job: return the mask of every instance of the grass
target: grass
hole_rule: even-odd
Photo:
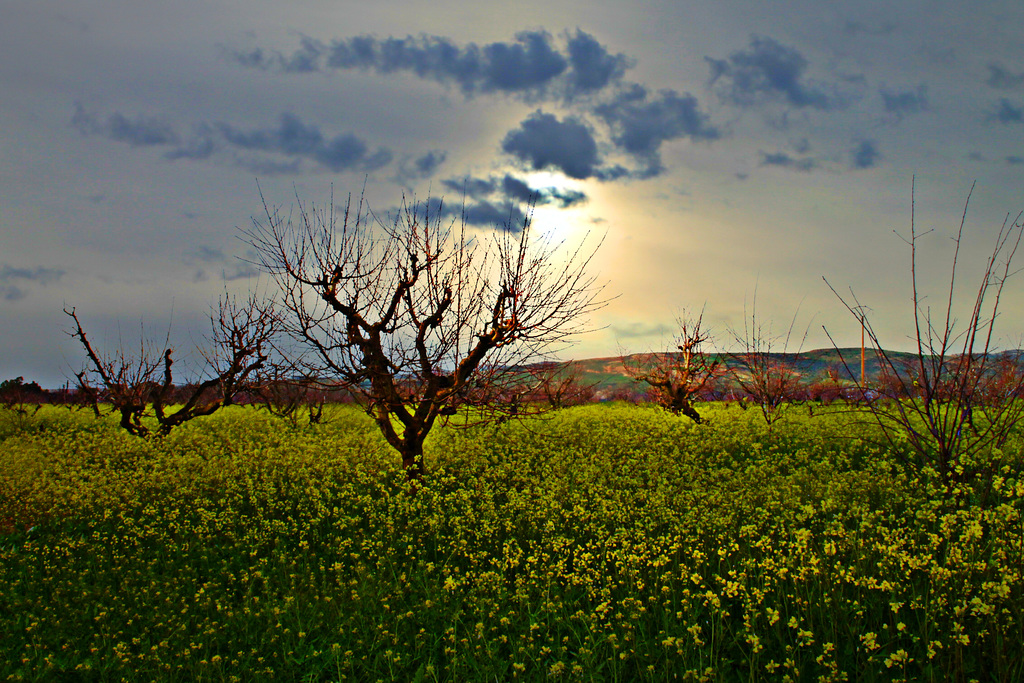
[[[811,418],[793,412],[768,434],[754,412],[712,405],[702,427],[647,407],[594,404],[519,423],[437,432],[427,442],[428,481],[411,497],[397,460],[364,414],[343,408],[330,424],[297,429],[249,409],[233,408],[183,427],[162,440],[146,441],[118,432],[116,425],[54,408],[0,427],[0,676],[12,680],[423,680],[1024,680],[1024,479],[1019,475],[1024,442],[1015,434],[984,506],[966,489],[953,498],[930,477],[902,467],[856,415],[833,412]]]

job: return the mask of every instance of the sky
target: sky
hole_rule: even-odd
[[[249,249],[241,233],[267,202],[284,210],[365,191],[373,210],[385,214],[405,197],[440,197],[461,208],[474,230],[489,231],[522,212],[526,196],[536,196],[535,229],[554,239],[600,245],[592,266],[610,300],[564,357],[586,358],[656,350],[671,342],[676,317],[702,311],[716,348],[729,349],[753,314],[782,351],[786,330],[796,321],[788,351],[824,347],[858,345],[861,327],[824,281],[845,295],[855,291],[886,348],[907,349],[913,329],[908,246],[912,195],[919,241],[919,272],[925,305],[944,310],[954,236],[971,189],[954,306],[966,320],[984,260],[1004,219],[1024,209],[1024,6],[1021,2],[749,0],[605,0],[492,3],[464,0],[405,1],[127,0],[0,0],[0,379],[21,376],[55,388],[74,376],[85,360],[62,309],[74,307],[96,344],[107,350],[170,338],[187,362],[204,342],[204,318],[219,296],[274,289],[246,260]],[[997,344],[1015,348],[1024,334],[1023,274],[1008,284],[996,330]]]

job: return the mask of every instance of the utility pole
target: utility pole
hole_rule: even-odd
[[[861,386],[865,386],[865,368],[866,364],[865,343],[865,325],[863,316],[863,312],[861,315],[861,343],[860,366],[860,382]]]
[[[859,305],[854,308],[861,324],[860,375],[860,387],[866,386],[866,314],[865,310],[869,307]]]

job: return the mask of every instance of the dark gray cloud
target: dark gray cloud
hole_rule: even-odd
[[[1011,71],[999,63],[993,62],[988,64],[989,76],[986,82],[989,86],[999,89],[1014,89],[1024,87],[1024,71],[1018,72]]]
[[[532,188],[525,181],[510,174],[485,178],[472,177],[444,179],[442,185],[462,198],[462,202],[431,200],[431,212],[440,212],[441,216],[458,220],[464,218],[467,224],[479,227],[500,227],[517,231],[521,228],[526,217],[523,207],[532,203],[537,206],[554,205],[562,209],[568,208],[585,203],[588,199],[585,193],[572,189],[552,187]]]
[[[885,111],[901,120],[905,115],[923,112],[929,110],[929,104],[926,86],[922,84],[915,89],[893,90],[882,88],[878,91],[882,98]]]
[[[328,137],[316,125],[304,123],[297,115],[287,112],[281,114],[276,126],[246,130],[225,122],[195,124],[189,138],[183,141],[168,123],[154,119],[130,118],[116,112],[102,121],[85,111],[81,104],[76,104],[71,124],[84,134],[98,135],[134,146],[159,146],[172,147],[163,156],[168,159],[206,160],[220,153],[229,153],[236,164],[263,174],[296,174],[302,171],[301,159],[308,160],[325,169],[336,172],[355,171],[369,173],[392,162],[392,153],[381,146],[372,151],[364,140],[351,133]],[[414,161],[422,170],[437,165],[444,159],[439,152]],[[284,156],[284,160],[266,154]]]
[[[447,153],[440,150],[431,150],[417,157],[403,159],[400,163],[393,181],[408,188],[418,181],[432,177],[447,158]]]
[[[64,274],[65,270],[38,266],[34,268],[17,267],[6,264],[0,264],[0,298],[9,302],[17,301],[25,298],[28,294],[24,287],[32,283],[44,286],[59,281]]]
[[[80,102],[76,102],[74,113],[71,120],[71,125],[84,135],[99,135],[134,147],[147,146],[170,145],[178,142],[178,137],[169,123],[157,118],[149,118],[141,116],[130,118],[115,112],[103,120],[87,113]]]
[[[273,69],[288,73],[309,73],[321,70],[322,66],[322,58],[327,50],[322,43],[306,36],[302,36],[300,40],[300,47],[289,56],[277,51],[256,48],[249,50],[232,50],[222,47],[221,52],[224,57],[246,67],[268,70]]]
[[[516,34],[514,41],[497,42],[481,45],[472,42],[461,45],[447,37],[432,35],[381,38],[363,35],[333,41],[329,45],[304,37],[299,48],[290,55],[261,48],[250,50],[224,51],[228,59],[246,67],[294,73],[339,69],[371,70],[382,74],[411,73],[420,78],[457,86],[467,97],[479,93],[518,93],[534,100],[548,96],[572,98],[601,90],[622,76],[631,63],[624,55],[611,53],[592,36],[578,29],[573,33],[565,33],[565,47],[555,45],[552,35],[544,31],[523,31]]]
[[[492,205],[526,204],[532,202],[538,206],[549,205],[556,205],[560,208],[569,208],[586,202],[588,198],[585,193],[571,189],[552,187],[532,188],[524,180],[506,173],[503,177],[448,179],[442,181],[443,186],[470,200],[477,202],[485,202]]]
[[[447,158],[447,153],[439,150],[432,150],[413,160],[412,167],[420,177],[429,177],[433,175],[441,164],[442,165]]]
[[[1008,165],[1024,165],[1024,157],[1019,156],[1015,155],[1005,156],[1005,160]]]
[[[484,228],[496,228],[518,233],[522,228],[526,219],[526,215],[518,202],[502,202],[486,199],[475,199],[465,196],[463,202],[449,201],[435,197],[419,203],[415,210],[422,215],[425,209],[431,219],[451,220],[457,222],[464,221],[466,225]],[[399,215],[400,209],[394,208],[387,212],[389,216]]]
[[[661,90],[653,98],[644,86],[633,84],[619,91],[613,100],[597,106],[595,111],[612,128],[612,140],[621,149],[643,162],[646,168],[639,174],[643,177],[655,176],[663,170],[660,158],[660,147],[664,142],[686,136],[695,141],[709,141],[720,137],[719,131],[711,124],[708,116],[700,111],[697,98],[688,93],[680,94],[673,90]]]
[[[632,62],[623,54],[612,55],[592,36],[577,29],[574,35],[569,36],[567,46],[571,69],[569,75],[569,96],[600,91],[610,84],[621,79],[626,69],[632,67]]]
[[[600,160],[596,142],[590,128],[580,120],[571,116],[562,121],[555,116],[537,110],[523,121],[518,129],[509,132],[502,142],[502,150],[516,157],[535,170],[555,169],[572,178],[583,179],[599,176],[602,172],[599,168]]]
[[[805,77],[808,62],[796,49],[785,46],[770,38],[755,35],[750,38],[750,47],[733,53],[726,59],[705,58],[711,69],[710,84],[723,101],[739,106],[753,106],[768,101],[780,102],[793,107],[826,110],[835,108],[844,103],[835,89],[810,82]]]
[[[355,170],[360,171],[373,171],[389,163],[392,158],[391,152],[381,147],[371,153],[365,141],[350,133],[326,138],[317,126],[303,123],[297,115],[283,112],[276,127],[244,131],[225,123],[216,124],[217,129],[228,144],[247,150],[276,153],[292,157],[305,157],[313,160],[322,166],[336,172]]]
[[[462,179],[447,179],[442,181],[443,186],[457,193],[461,196],[476,199],[488,196],[494,193],[496,188],[496,183],[494,178],[487,179],[467,177]]]
[[[761,151],[761,157],[760,166],[778,167],[801,172],[809,172],[817,167],[818,163],[812,158],[808,157],[796,158],[784,152],[768,153]]]
[[[1024,106],[1017,106],[1012,103],[1006,98],[1001,98],[998,106],[995,112],[989,116],[989,119],[1004,124],[1011,124],[1024,122]]]
[[[532,201],[537,205],[557,204],[559,208],[569,208],[578,204],[585,203],[588,199],[585,193],[575,190],[554,187],[532,188],[524,181],[506,173],[501,182],[501,189],[507,199],[527,203]]]
[[[877,143],[871,140],[862,140],[857,143],[851,152],[851,168],[859,170],[871,168],[877,165],[882,156],[877,146]]]

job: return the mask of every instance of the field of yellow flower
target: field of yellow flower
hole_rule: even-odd
[[[599,404],[473,430],[440,430],[427,441],[428,480],[411,496],[396,457],[363,414],[341,407],[330,424],[296,429],[250,409],[234,408],[181,428],[162,440],[147,441],[119,432],[115,423],[51,407],[28,419],[0,421],[0,680],[196,681],[739,680],[1024,680],[1024,435],[1004,445],[1001,469],[958,489],[899,466],[857,414],[791,415],[768,432],[752,412],[714,405],[708,425],[696,425],[653,408]]]

